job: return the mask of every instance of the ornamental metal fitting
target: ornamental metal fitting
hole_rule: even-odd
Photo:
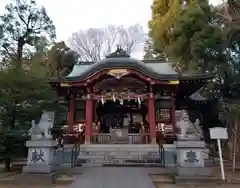
[[[150,98],[154,98],[154,94],[153,93],[149,93],[149,96]]]
[[[87,99],[91,99],[91,94],[87,94]]]

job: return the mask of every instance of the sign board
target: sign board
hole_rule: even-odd
[[[228,139],[228,137],[227,128],[219,127],[213,127],[215,128],[210,128],[210,138],[212,139],[216,139],[217,141],[219,154],[220,164],[222,179],[223,180],[225,181],[225,174],[223,160],[222,154],[221,141],[219,140],[224,139]]]
[[[216,127],[208,129],[210,130],[210,138],[213,139],[228,139],[228,137],[227,128],[219,127]]]

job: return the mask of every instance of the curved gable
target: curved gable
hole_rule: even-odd
[[[174,80],[178,78],[178,75],[172,68],[168,63],[145,63],[141,61],[135,60],[137,59],[119,57],[117,58],[107,58],[103,60],[93,64],[81,64],[75,65],[72,71],[64,80],[73,82],[76,81],[82,81],[87,79],[99,72],[103,70],[118,69],[123,69],[121,68],[128,69],[133,69],[144,74],[149,77],[154,79],[169,80]]]
[[[212,79],[214,75],[210,73],[204,74],[180,74],[174,71],[170,62],[164,62],[160,60],[146,60],[141,61],[131,58],[127,53],[120,49],[117,50],[117,51],[111,54],[104,59],[100,61],[96,62],[88,62],[77,64],[74,67],[72,71],[68,76],[59,78],[56,79],[56,82],[82,82],[86,80],[90,79],[96,76],[94,79],[98,78],[97,74],[102,75],[106,74],[109,71],[113,69],[126,69],[130,70],[134,75],[139,73],[147,79],[151,79],[159,81],[172,81],[179,80],[181,84],[189,81],[194,85],[198,85],[200,84],[195,82],[197,80],[203,83],[199,85],[203,85],[208,79]]]

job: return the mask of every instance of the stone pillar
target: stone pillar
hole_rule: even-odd
[[[151,143],[154,144],[156,143],[156,129],[155,114],[155,110],[154,97],[153,93],[150,93],[148,97],[148,118],[150,131]]]
[[[203,141],[194,141],[188,140],[190,141],[176,141],[174,144],[176,145],[177,159],[177,174],[176,178],[180,180],[182,180],[192,178],[194,179],[200,177],[206,177],[210,175],[210,169],[205,167],[204,163],[204,159],[203,152],[205,148],[205,142]]]
[[[75,108],[75,100],[74,98],[70,98],[69,102],[68,111],[68,131],[69,133],[73,133],[74,129],[74,124]]]
[[[93,109],[92,111],[93,106],[93,102],[90,94],[88,94],[86,100],[86,111],[85,116],[86,114],[85,120],[86,118],[85,131],[85,142],[86,144],[90,144],[90,140],[92,129],[92,125],[93,113],[92,115]]]
[[[44,139],[34,140],[30,140],[26,142],[26,147],[28,147],[28,152],[27,165],[23,167],[22,173],[20,177],[19,176],[19,181],[26,181],[30,183],[39,183],[43,184],[54,183],[55,181],[56,174],[55,173],[57,169],[55,156],[54,152],[54,148],[57,146],[57,142],[54,140],[48,139],[42,138]]]

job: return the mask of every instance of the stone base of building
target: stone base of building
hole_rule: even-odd
[[[33,174],[50,174],[56,171],[56,169],[57,171],[56,166],[52,165],[26,165],[28,166],[24,166],[22,170],[22,173]]]
[[[196,177],[190,176],[175,176],[173,181],[175,181],[173,182],[177,184],[196,183],[217,183],[222,182],[224,181],[219,178],[217,178],[210,176],[194,176]]]
[[[176,170],[178,177],[194,177],[192,178],[199,177],[206,177],[210,176],[211,172],[211,169],[210,168],[202,167],[178,167]]]
[[[57,177],[56,173],[51,173],[47,174],[43,173],[22,173],[16,177],[16,183],[23,184],[40,185],[47,185],[54,184],[56,183],[56,179]]]

